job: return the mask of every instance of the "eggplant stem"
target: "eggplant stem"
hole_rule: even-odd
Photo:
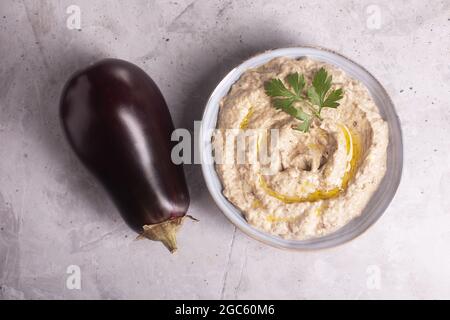
[[[143,225],[143,232],[139,235],[137,239],[141,239],[146,238],[154,241],[158,241],[162,242],[167,249],[173,254],[177,249],[176,235],[183,222],[186,217],[192,220],[197,222],[199,220],[189,215],[185,216],[171,219],[161,223],[152,225]]]

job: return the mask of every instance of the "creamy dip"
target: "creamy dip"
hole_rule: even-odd
[[[386,151],[388,143],[388,129],[366,87],[359,81],[350,77],[342,70],[332,65],[307,58],[293,59],[283,57],[274,59],[260,67],[246,71],[221,101],[217,129],[213,136],[213,143],[216,154],[220,148],[224,160],[217,161],[216,170],[222,183],[224,196],[239,209],[250,224],[263,231],[289,239],[304,239],[322,236],[339,229],[361,213],[380,183],[386,171]],[[296,72],[304,75],[307,83],[311,83],[312,77],[322,67],[333,76],[333,88],[343,88],[344,96],[337,109],[326,108],[322,110],[322,121],[316,119],[307,133],[292,129],[301,122],[286,113],[273,107],[271,99],[265,93],[264,84],[274,78],[285,79],[287,75]],[[247,132],[251,133],[245,141],[245,161],[236,161],[236,144],[228,141],[237,141],[237,136]],[[263,162],[260,149],[262,145],[267,148],[266,154],[273,157],[271,163]],[[278,129],[276,135],[270,129]],[[276,148],[270,144],[276,140]]]

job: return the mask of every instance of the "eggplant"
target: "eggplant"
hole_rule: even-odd
[[[177,248],[176,233],[185,217],[191,217],[186,215],[190,200],[185,177],[182,165],[175,165],[171,159],[171,151],[174,145],[171,138],[174,127],[166,102],[155,82],[141,69],[132,63],[116,59],[105,59],[74,74],[68,81],[63,90],[60,103],[60,116],[63,128],[71,146],[82,162],[97,178],[107,191],[127,224],[143,238],[160,241],[173,253]]]

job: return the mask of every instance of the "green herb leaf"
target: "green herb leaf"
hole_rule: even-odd
[[[304,74],[300,75],[296,72],[297,73],[289,74],[286,78],[287,81],[294,91],[296,95],[296,96],[300,97],[302,92],[305,85],[305,80],[303,75]]]
[[[289,98],[286,99],[274,99],[273,102],[274,106],[276,109],[280,109],[288,113],[292,116],[296,117],[296,111],[297,109],[292,105],[295,99]]]
[[[314,87],[310,87],[309,89],[308,87],[307,94],[309,99],[312,104],[320,106],[321,104],[321,99],[319,95]]]
[[[313,87],[308,89],[308,96],[311,102],[319,107],[318,114],[320,115],[321,110],[326,107],[331,108],[337,108],[339,105],[338,101],[343,98],[343,92],[342,88],[337,89],[332,91],[328,93],[331,87],[332,80],[332,76],[328,74],[324,68],[321,68],[315,75],[313,79]]]
[[[341,100],[343,97],[343,91],[340,87],[339,89],[331,91],[324,102],[322,107],[335,108],[336,108],[340,105],[339,104],[337,101]]]
[[[304,121],[295,128],[297,130],[305,133],[309,131],[311,123],[313,118],[311,117]]]
[[[275,108],[283,111],[302,122],[294,129],[304,132],[308,132],[314,118],[322,119],[320,115],[321,110],[326,107],[331,108],[337,108],[339,105],[338,101],[343,98],[343,92],[342,88],[330,91],[332,82],[332,78],[323,67],[313,76],[312,86],[306,89],[306,96],[303,94],[306,84],[304,76],[297,73],[290,74],[286,77],[286,81],[289,85],[291,89],[290,91],[279,78],[272,79],[265,84],[265,91],[268,96],[272,97],[273,104]],[[306,109],[312,112],[311,114],[304,111]],[[302,103],[302,107],[297,105]],[[293,106],[296,102],[297,106]]]
[[[301,131],[306,132],[308,131],[313,118],[314,117],[293,106],[293,101],[290,99],[276,99],[275,98],[274,103],[275,108],[279,109],[287,113],[293,117],[304,122],[301,123],[305,125],[305,129],[298,129]]]
[[[294,95],[288,90],[280,79],[276,78],[271,80],[265,84],[265,90],[266,94],[272,97],[293,97],[296,95]]]
[[[312,82],[314,89],[317,94],[319,98],[319,103],[316,105],[322,106],[326,94],[329,90],[331,88],[332,76],[328,74],[324,68],[322,67],[315,75]]]

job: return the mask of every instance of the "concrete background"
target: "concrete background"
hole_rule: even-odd
[[[223,298],[450,298],[450,32],[450,1],[347,1],[209,1],[86,1],[0,1],[0,297],[4,299],[158,298],[216,299]],[[185,224],[179,236],[180,251],[172,257],[160,244],[133,240],[135,235],[126,227],[105,193],[81,165],[67,145],[59,126],[58,101],[63,84],[73,71],[103,57],[116,57],[132,61],[148,72],[159,85],[170,107],[176,126],[192,129],[194,120],[200,120],[207,97],[226,71],[242,60],[262,50],[295,45],[319,45],[338,51],[363,65],[383,83],[395,103],[403,127],[405,148],[404,174],[400,188],[391,205],[379,222],[360,238],[335,249],[305,253],[288,252],[268,247],[248,238],[230,224],[214,204],[205,187],[199,166],[186,166],[192,201],[189,212],[202,222]],[[81,31],[68,29],[66,9],[73,3],[81,8]],[[81,273],[81,290],[69,290],[66,285],[69,265],[79,265]]]

